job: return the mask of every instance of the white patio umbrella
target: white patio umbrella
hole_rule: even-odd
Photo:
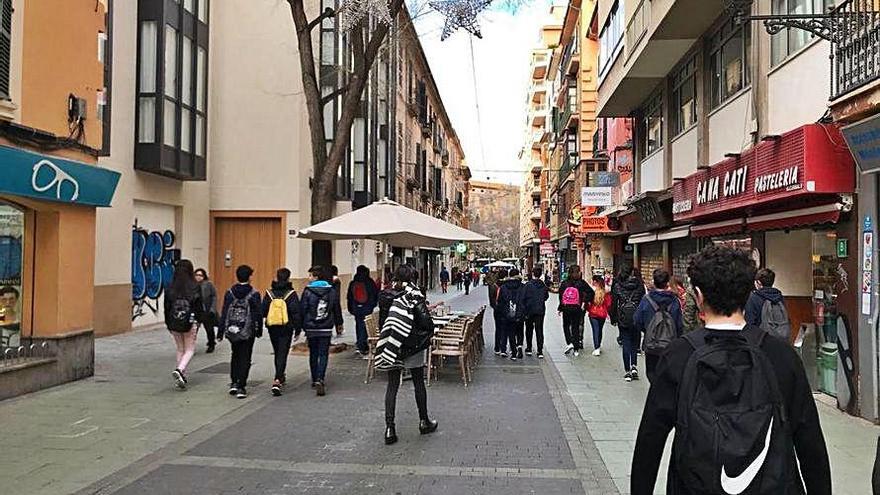
[[[445,247],[460,241],[473,243],[491,241],[487,237],[403,206],[386,198],[370,205],[303,229],[299,232],[298,237],[315,240],[332,240],[369,239],[387,243],[399,247]]]
[[[486,265],[485,266],[489,268],[515,268],[515,265],[502,261],[495,261]]]

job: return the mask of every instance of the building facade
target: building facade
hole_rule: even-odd
[[[95,241],[97,210],[111,205],[120,175],[99,165],[98,158],[105,148],[104,108],[107,19],[107,2],[89,0],[32,2],[5,0],[0,3],[0,168],[4,169],[0,183],[0,399],[94,374]]]
[[[491,257],[496,259],[513,258],[519,258],[520,232],[520,209],[521,187],[493,182],[475,181],[470,181],[469,203],[468,212],[470,229],[491,239],[491,242],[481,243],[472,247],[475,257]]]

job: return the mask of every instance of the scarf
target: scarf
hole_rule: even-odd
[[[375,362],[376,369],[385,371],[402,367],[401,348],[406,340],[411,334],[413,326],[413,315],[412,310],[415,305],[421,301],[424,297],[418,289],[409,284],[404,284],[402,288],[404,292],[393,301],[387,318],[381,330],[380,337],[377,343]]]

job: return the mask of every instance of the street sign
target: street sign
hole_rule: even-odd
[[[468,248],[466,244],[464,243],[457,243],[455,247],[455,251],[459,254],[463,254],[467,252]]]
[[[880,171],[880,115],[876,115],[847,126],[841,128],[841,132],[856,163],[863,173],[877,172]]]
[[[614,204],[613,197],[613,187],[585,187],[581,188],[581,206],[611,206]]]

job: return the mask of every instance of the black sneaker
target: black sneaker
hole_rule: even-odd
[[[523,350],[521,346],[517,348],[517,358],[519,359],[523,359]]]
[[[247,392],[245,387],[242,387],[238,389],[236,394],[236,398],[240,399],[244,399],[247,398]]]
[[[238,387],[236,384],[232,383],[229,386],[228,394],[231,396],[235,396],[238,392]]]
[[[632,374],[629,372],[628,371],[625,375],[624,380],[627,382],[631,382],[632,380]]]
[[[273,383],[271,390],[272,395],[277,397],[282,395],[282,391],[283,383],[279,380],[276,379]]]
[[[530,356],[532,356],[533,353],[531,349],[526,349],[525,351],[525,355]]]
[[[639,375],[637,369],[632,369],[631,372],[631,376],[633,380],[639,380]]]
[[[540,359],[544,359],[544,356],[542,352],[538,352],[537,354],[537,358]]]
[[[213,344],[209,344],[206,349],[206,353],[209,353],[207,354],[213,353],[215,349],[215,345]]]
[[[325,385],[323,381],[319,381],[315,386],[316,390],[316,395],[319,396],[323,396],[326,394]]]
[[[184,378],[183,374],[179,369],[175,369],[172,373],[172,376],[175,382],[175,386],[180,389],[186,389],[186,382]]]
[[[516,361],[518,360],[517,353],[514,351],[515,352],[511,353],[510,358],[511,361]]]

